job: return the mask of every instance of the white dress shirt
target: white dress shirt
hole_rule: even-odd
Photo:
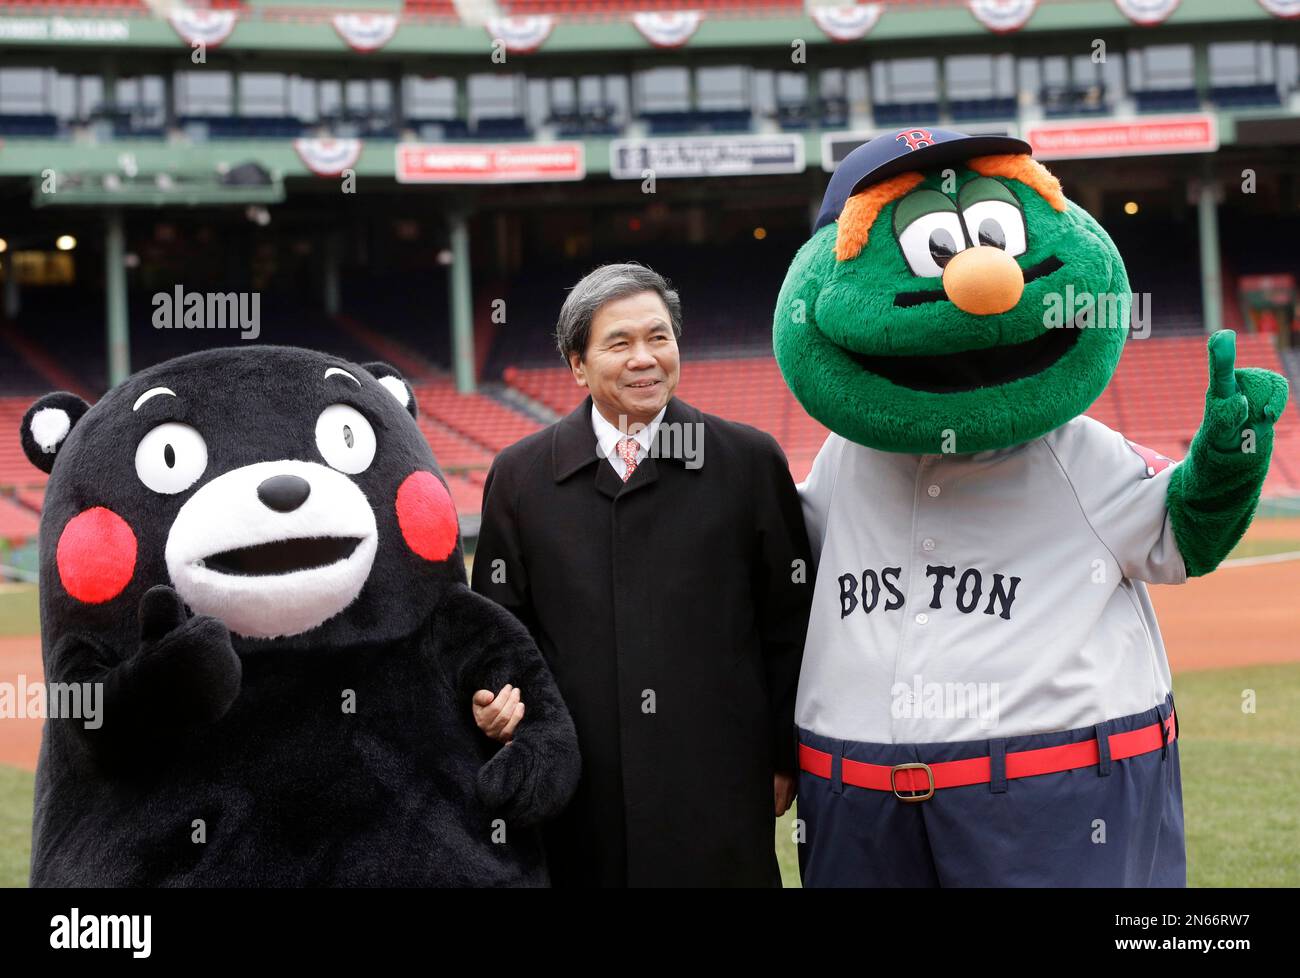
[[[592,411],[592,425],[597,438],[599,452],[614,468],[620,479],[624,478],[626,467],[618,451],[618,444],[625,437],[625,433],[605,419],[593,402]],[[666,404],[650,423],[631,435],[638,444],[637,460],[638,464],[647,457],[651,445],[666,411]],[[632,428],[635,423],[628,423],[628,429]]]

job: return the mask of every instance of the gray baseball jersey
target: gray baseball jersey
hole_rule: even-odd
[[[823,445],[800,492],[818,572],[796,707],[798,726],[837,739],[875,743],[916,743],[979,740],[1077,728],[1143,711],[1163,702],[1172,685],[1164,647],[1144,582],[1182,583],[1187,573],[1167,516],[1166,493],[1173,466],[1093,419],[1081,416],[1031,442],[988,453],[919,456],[873,450],[832,434]]]

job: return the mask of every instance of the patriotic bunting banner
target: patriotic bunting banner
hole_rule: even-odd
[[[995,33],[1009,33],[1019,30],[1031,17],[1036,9],[1038,0],[968,0],[968,7],[975,18],[987,29]]]
[[[632,15],[633,22],[638,31],[654,46],[662,48],[675,48],[686,44],[697,30],[703,15],[698,11],[673,11],[669,12],[640,12]]]
[[[1115,0],[1117,6],[1124,15],[1134,23],[1143,26],[1150,26],[1158,24],[1168,18],[1179,5],[1180,0]]]
[[[883,8],[880,3],[810,8],[809,12],[816,25],[831,39],[838,42],[846,42],[860,39],[872,30],[879,19]]]
[[[1300,0],[1259,0],[1262,7],[1273,16],[1286,19],[1300,17]]]
[[[537,15],[533,16],[507,17],[490,19],[484,24],[492,39],[502,41],[507,51],[514,53],[528,53],[539,49],[552,31],[555,19],[551,16]]]
[[[363,53],[376,51],[383,47],[392,39],[399,25],[399,17],[394,14],[339,14],[332,17],[332,23],[335,30],[351,49]]]
[[[301,160],[314,174],[324,177],[335,177],[356,164],[363,150],[363,140],[354,138],[301,138],[293,141],[294,148]]]
[[[168,20],[181,38],[192,46],[200,43],[209,48],[216,48],[230,36],[238,22],[238,12],[234,10],[203,10],[179,8],[168,15]]]

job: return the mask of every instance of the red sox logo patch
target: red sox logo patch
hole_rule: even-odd
[[[1175,462],[1170,458],[1126,439],[1127,446],[1142,459],[1145,465],[1145,478],[1152,478]]]
[[[915,150],[927,146],[934,145],[935,141],[930,131],[924,129],[916,128],[898,132],[896,136],[896,141],[905,142],[909,150]]]

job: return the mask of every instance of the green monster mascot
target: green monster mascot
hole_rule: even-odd
[[[795,257],[781,291],[774,321],[774,348],[784,379],[807,411],[832,430],[801,490],[818,573],[797,704],[803,880],[810,886],[1183,886],[1186,880],[1177,726],[1169,666],[1145,583],[1178,583],[1213,570],[1242,536],[1255,510],[1269,463],[1273,425],[1287,402],[1286,380],[1265,370],[1234,369],[1235,335],[1224,330],[1209,338],[1210,379],[1204,418],[1185,459],[1176,465],[1082,414],[1110,382],[1127,338],[1131,297],[1123,261],[1110,238],[1017,139],[914,128],[880,136],[851,152],[833,174],[813,235]],[[1060,317],[1062,297],[1072,292],[1081,315]]]

